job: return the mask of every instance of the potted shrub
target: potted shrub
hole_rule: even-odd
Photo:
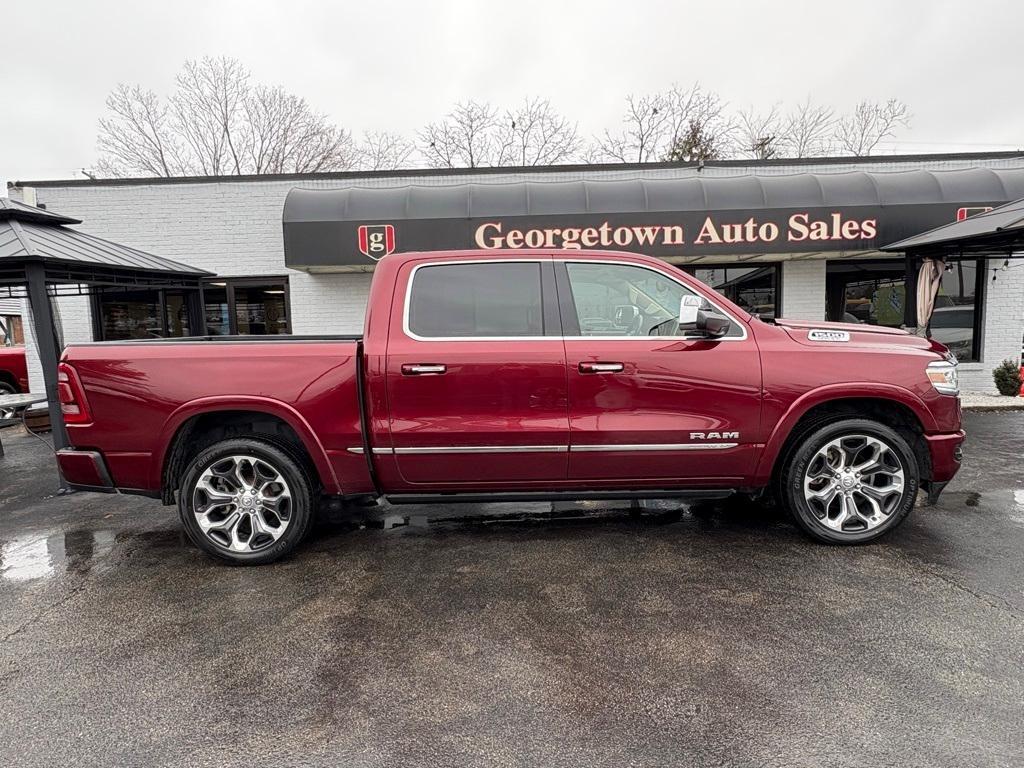
[[[1001,395],[1012,396],[1018,396],[1021,391],[1022,384],[1021,379],[1021,373],[1018,364],[1011,360],[1007,359],[993,370],[993,376],[996,387]]]

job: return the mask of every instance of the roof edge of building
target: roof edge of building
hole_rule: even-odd
[[[698,162],[681,162],[577,164],[542,166],[509,166],[470,168],[416,168],[380,171],[349,171],[271,174],[183,176],[177,177],[128,177],[89,179],[16,180],[7,182],[8,189],[27,187],[83,187],[255,182],[330,179],[391,178],[443,176],[466,176],[557,173],[589,171],[626,171],[688,168],[698,170],[705,168],[738,168],[805,167],[847,165],[983,160],[1024,159],[1024,149],[1011,151],[857,156],[770,159],[766,160],[745,159]]]

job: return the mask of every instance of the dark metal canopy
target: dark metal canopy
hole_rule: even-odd
[[[211,273],[71,229],[65,225],[82,223],[78,220],[5,198],[0,198],[0,296],[27,297],[30,302],[33,323],[45,385],[55,448],[67,447],[68,440],[57,392],[57,369],[61,351],[56,332],[51,298],[62,293],[91,293],[135,287],[152,288],[178,287],[199,290],[201,278]]]
[[[51,294],[96,292],[113,287],[165,287],[169,286],[198,287],[199,279],[212,273],[81,232],[64,225],[82,223],[78,220],[5,198],[0,198],[0,296],[27,296],[25,286],[25,267],[29,264],[42,264]]]
[[[367,239],[373,236],[401,251],[518,246],[494,245],[511,229],[543,239],[543,247],[611,247],[665,257],[836,251],[868,251],[956,219],[959,207],[999,205],[1024,196],[1024,169],[971,169],[944,171],[806,173],[707,177],[696,174],[683,178],[530,182],[332,189],[292,189],[285,202],[283,220],[286,263],[292,268],[317,270],[340,266],[370,265],[391,250],[367,248]],[[742,239],[700,235],[709,220],[720,234],[723,226],[743,225],[751,219],[770,226],[753,238],[746,230]],[[606,225],[608,242],[565,242],[564,234]],[[807,228],[818,220],[828,227],[817,237],[809,235]]]
[[[902,251],[909,255],[922,256],[950,257],[964,255],[982,255],[987,254],[1012,255],[1014,251],[1024,251],[1024,197],[1002,206],[891,244],[881,249],[887,251]]]

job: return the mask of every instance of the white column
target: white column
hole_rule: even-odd
[[[826,306],[826,260],[802,260],[782,262],[782,317],[788,319],[812,320],[821,321],[825,320]]]

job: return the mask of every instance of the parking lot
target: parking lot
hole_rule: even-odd
[[[656,765],[1009,766],[1024,762],[1024,413],[969,413],[966,466],[935,508],[919,507],[907,524],[879,544],[844,549],[812,544],[775,512],[746,502],[692,509],[664,501],[631,511],[629,504],[511,505],[374,510],[361,522],[334,516],[288,561],[261,569],[221,566],[182,541],[175,511],[140,498],[78,494],[59,496],[46,447],[33,437],[4,432],[7,457],[0,461],[0,740],[7,765],[640,766]],[[385,530],[382,519],[391,514],[410,516],[409,524]]]

